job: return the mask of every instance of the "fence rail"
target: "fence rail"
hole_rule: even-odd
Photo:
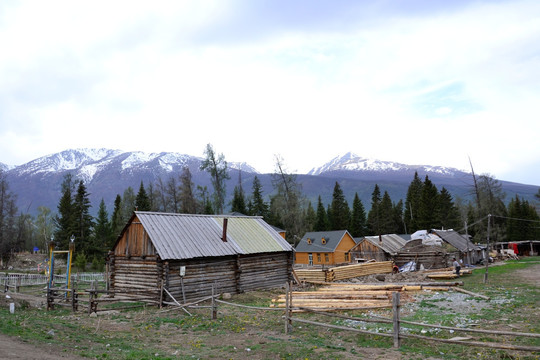
[[[49,276],[44,274],[3,273],[5,274],[0,274],[0,284],[10,287],[21,286],[26,286],[43,285],[47,284],[49,280]],[[76,274],[72,274],[71,277],[72,282],[81,282],[104,281],[105,278],[104,273],[80,273]],[[54,283],[65,283],[66,277],[65,275],[54,275]]]

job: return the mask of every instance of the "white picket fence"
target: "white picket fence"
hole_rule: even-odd
[[[48,283],[49,279],[48,275],[40,274],[6,273],[0,274],[0,286],[22,286],[45,285]],[[71,275],[71,281],[79,283],[83,282],[104,281],[105,279],[104,273],[78,273]],[[59,284],[65,283],[66,279],[66,274],[62,275],[54,275],[54,283]]]

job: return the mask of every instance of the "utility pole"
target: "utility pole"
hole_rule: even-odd
[[[488,278],[489,257],[490,239],[490,230],[491,214],[488,214],[487,219],[488,219],[487,230],[487,241],[486,252],[486,256],[485,261],[486,259],[486,264],[484,278],[484,284],[487,284]]]

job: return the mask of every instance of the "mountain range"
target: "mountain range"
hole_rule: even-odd
[[[11,167],[0,163],[0,167],[6,174],[10,189],[17,195],[19,211],[35,214],[38,206],[46,206],[55,212],[61,195],[61,185],[65,174],[70,173],[76,178],[84,181],[90,194],[93,213],[97,212],[98,205],[103,197],[110,213],[117,194],[122,194],[130,185],[136,193],[142,181],[146,185],[161,178],[165,183],[171,176],[178,176],[184,167],[189,167],[194,185],[206,186],[212,191],[209,174],[200,170],[202,158],[184,154],[169,152],[154,153],[134,152],[106,149],[72,149],[39,158],[25,164]],[[315,208],[319,194],[324,204],[330,203],[336,181],[339,183],[350,206],[355,193],[359,196],[367,210],[370,206],[371,194],[376,183],[384,191],[388,191],[393,201],[405,200],[406,191],[416,171],[423,180],[426,174],[439,189],[444,186],[453,196],[467,199],[471,197],[473,180],[471,174],[465,171],[441,166],[410,165],[364,158],[349,152],[311,170],[306,174],[296,174],[297,181],[302,184],[303,192]],[[271,183],[272,174],[263,174],[256,171],[254,167],[246,163],[228,162],[230,178],[227,183],[227,202],[231,200],[234,186],[241,183],[246,195],[251,194],[253,178],[257,176],[261,182],[264,195],[268,197],[273,191]],[[539,187],[500,180],[508,200],[516,195],[532,201]]]

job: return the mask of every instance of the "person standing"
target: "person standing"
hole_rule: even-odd
[[[459,262],[457,261],[455,257],[453,259],[453,265],[456,273],[458,277],[460,276],[460,272],[461,266]]]

